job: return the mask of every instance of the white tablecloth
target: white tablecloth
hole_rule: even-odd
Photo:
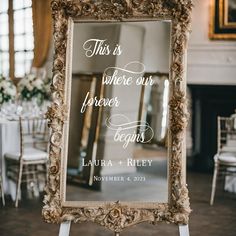
[[[2,173],[2,174],[4,193],[10,195],[13,201],[15,200],[16,194],[16,183],[13,181],[7,178],[6,171],[6,165],[5,161],[4,154],[8,152],[20,153],[20,134],[19,121],[11,121],[0,119],[0,166]],[[42,184],[40,180],[39,187],[41,189],[35,189],[34,193],[37,197],[39,195],[39,191],[42,191],[44,187],[44,181]]]
[[[225,183],[225,190],[229,192],[233,192],[236,193],[236,177],[234,176],[226,176]]]
[[[2,173],[3,185],[4,190],[5,194],[10,194],[13,200],[15,200],[16,192],[16,183],[13,181],[8,179],[6,175],[6,169],[4,155],[7,152],[19,152],[20,148],[20,139],[19,122],[17,121],[0,120],[0,161]]]
[[[232,192],[236,193],[236,176],[234,175],[230,175],[232,176],[226,176],[224,189],[226,190],[224,191]],[[234,167],[229,167],[228,170],[234,172],[236,172],[236,168]]]
[[[236,193],[236,179],[235,175],[233,176],[226,176],[225,180],[225,184],[224,189],[229,192],[233,192]],[[223,150],[230,153],[236,153],[236,141],[234,136],[234,139],[231,139],[227,140],[227,143],[225,147],[223,147]],[[236,170],[236,168],[232,167],[230,167],[229,170],[233,172],[235,172]],[[235,124],[236,126],[236,123],[234,123]]]

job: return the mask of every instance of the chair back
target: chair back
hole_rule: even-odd
[[[47,152],[48,148],[49,133],[48,129],[47,120],[42,118],[30,118],[24,119],[21,117],[19,118],[20,136],[20,158],[23,156],[25,147],[30,146]]]
[[[217,139],[217,151],[218,153],[225,152],[236,152],[236,135],[235,122],[236,122],[235,118],[231,117],[222,117],[218,116],[217,119],[217,132],[218,130]]]

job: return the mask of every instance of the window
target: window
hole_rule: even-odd
[[[3,0],[0,6],[0,74],[2,74],[4,76],[8,76],[9,74],[9,33],[8,14],[8,0]]]
[[[0,6],[0,74],[6,77],[17,78],[22,77],[30,71],[32,61],[33,57],[33,50],[34,46],[33,35],[32,8],[32,4],[31,0],[3,0]]]

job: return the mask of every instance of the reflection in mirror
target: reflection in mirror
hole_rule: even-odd
[[[170,22],[157,22],[113,23],[75,23],[73,27],[72,74],[68,147],[68,159],[66,187],[66,201],[118,201],[168,202],[168,194],[167,166],[168,158],[168,114],[170,35]]]
[[[148,79],[151,75],[153,81],[153,85],[142,85],[141,95],[140,99],[139,116],[139,120],[145,121],[151,127],[154,132],[154,136],[152,138],[150,133],[146,133],[145,141],[150,144],[155,144],[161,146],[166,146],[167,142],[167,132],[168,108],[169,86],[168,74],[156,72],[157,73],[147,73],[143,76]],[[139,129],[138,132],[142,133],[142,130]]]
[[[98,79],[103,75],[96,73],[98,74],[73,74],[72,84],[71,88],[71,92],[72,96],[70,105],[71,107],[70,120],[70,127],[71,129],[69,133],[68,163],[67,173],[68,175],[68,181],[75,182],[86,185],[85,177],[89,170],[83,166],[83,160],[87,160],[88,156],[89,149],[89,145],[94,145],[88,140],[94,140],[93,136],[95,135],[96,130],[98,114],[98,109],[94,109],[90,106],[83,112],[80,111],[84,100],[86,99],[87,94],[89,94],[89,99],[96,96],[100,97],[101,90],[101,79]]]

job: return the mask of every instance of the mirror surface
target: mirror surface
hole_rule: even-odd
[[[73,39],[70,111],[66,187],[66,201],[118,201],[168,202],[168,178],[167,174],[168,156],[168,108],[169,86],[170,36],[170,22],[152,22],[95,23],[74,23],[73,28]]]

